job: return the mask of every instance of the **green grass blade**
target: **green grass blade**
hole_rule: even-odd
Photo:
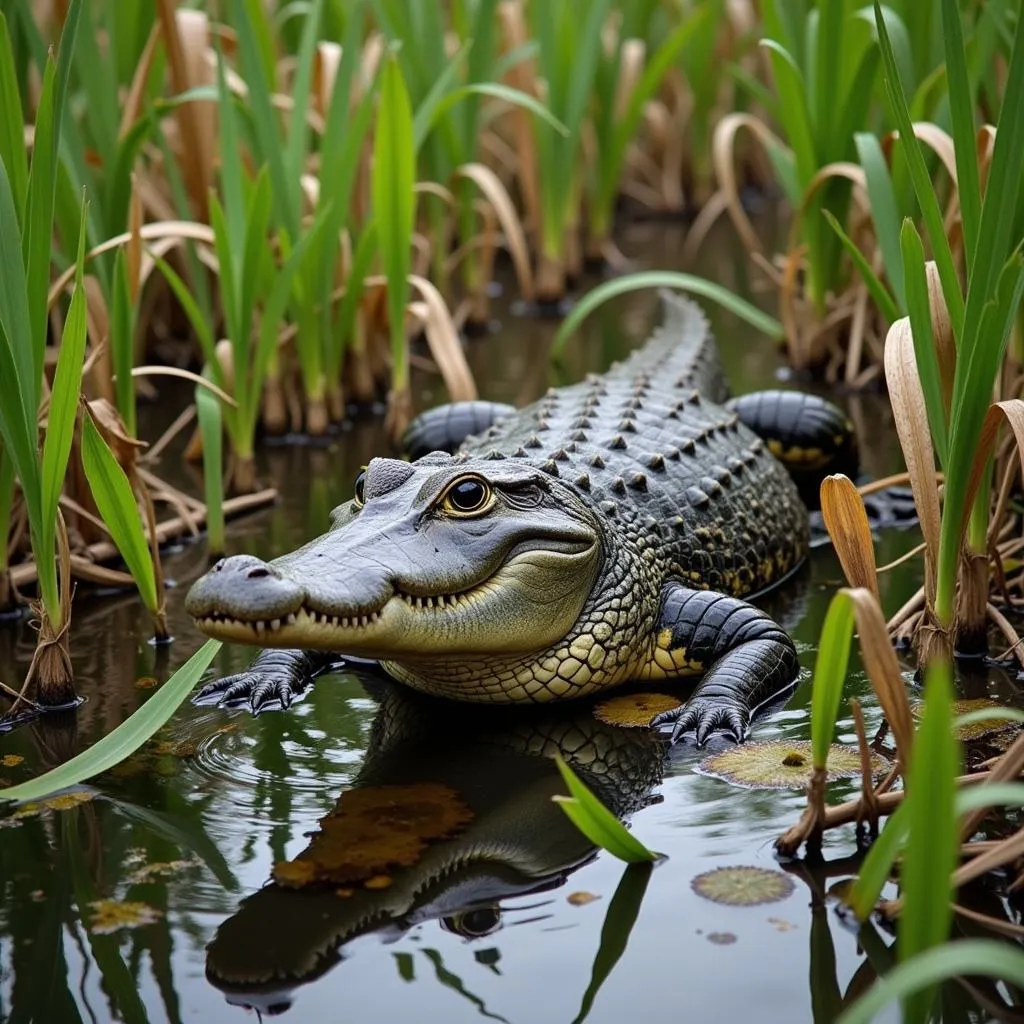
[[[656,861],[660,856],[651,851],[633,835],[617,817],[583,784],[561,756],[556,754],[555,760],[570,795],[553,797],[581,832],[598,846],[627,863],[646,863]]]
[[[951,876],[958,860],[959,834],[954,805],[956,782],[960,761],[959,745],[953,731],[951,670],[948,664],[938,662],[929,668],[926,678],[925,705],[907,777],[909,833],[901,867],[901,889],[904,903],[897,943],[899,959],[905,962],[923,951],[948,941],[952,916],[950,904]],[[904,1020],[921,1024],[927,1019],[933,996],[931,991],[922,988],[904,1001]]]
[[[972,463],[998,368],[1001,364],[1016,311],[1020,307],[1024,277],[1024,260],[1016,252],[1006,263],[992,299],[981,311],[979,327],[972,332],[976,340],[970,350],[965,350],[958,359],[954,382],[953,406],[950,417],[949,462],[960,471],[948,475],[945,484],[938,563],[936,575],[936,612],[942,622],[951,622],[958,559],[967,511],[965,505],[968,471]],[[971,363],[968,371],[961,375],[963,363]],[[983,258],[980,249],[976,262]]]
[[[135,438],[137,431],[135,392],[133,379],[135,312],[132,305],[124,249],[119,248],[115,257],[113,291],[111,300],[109,340],[114,370],[117,378],[115,382],[115,394],[118,410],[129,434]]]
[[[307,119],[314,61],[317,50],[317,43],[322,17],[323,0],[312,0],[307,9],[304,22],[291,90],[294,104],[289,123],[289,133],[285,150],[285,173],[293,193],[290,202],[291,207],[300,215],[302,201],[301,178],[304,172],[309,136],[309,127]]]
[[[381,100],[376,123],[372,177],[371,183],[374,215],[378,228],[378,245],[387,282],[387,301],[392,353],[393,386],[397,392],[403,390],[409,385],[404,321],[408,290],[408,277],[411,261],[410,248],[415,219],[413,121],[408,92],[396,57],[391,54],[382,73]]]
[[[14,383],[19,383],[29,397],[32,393],[31,388],[37,370],[31,344],[31,316],[27,293],[27,283],[20,241],[19,220],[5,164],[0,161],[0,324],[12,346],[11,355],[18,372]]]
[[[868,1024],[894,1001],[906,999],[941,982],[963,975],[979,975],[1024,988],[1024,952],[1003,942],[986,939],[968,939],[954,942],[929,950],[898,966],[875,984],[838,1018],[837,1024]]]
[[[838,128],[841,119],[835,116],[846,104],[858,102],[859,97],[855,94],[845,97],[845,103],[840,101],[839,90],[844,51],[850,41],[844,38],[845,3],[826,3],[817,5],[818,21],[815,39],[815,62],[811,93],[812,115],[815,131],[816,149],[820,159],[828,159],[834,150],[833,134]]]
[[[794,154],[796,169],[802,192],[809,183],[818,166],[818,161],[815,151],[809,111],[807,105],[807,89],[798,66],[789,52],[781,43],[773,39],[764,39],[759,42],[768,52],[779,100],[778,108],[788,142]]]
[[[948,91],[957,173],[959,202],[963,226],[968,280],[978,244],[981,209],[979,174],[975,141],[975,130],[972,93],[968,77],[962,25],[957,0],[941,0],[942,22],[945,51]]]
[[[252,309],[244,309],[242,305],[242,280],[241,261],[244,256],[244,236],[245,232],[244,207],[241,222],[243,241],[238,249],[233,249],[235,229],[231,226],[230,217],[220,203],[216,195],[211,192],[209,207],[210,224],[214,232],[214,248],[218,263],[218,275],[220,299],[227,334],[233,345],[240,343],[244,345],[248,337],[243,325],[251,322]]]
[[[981,313],[995,293],[1008,256],[1021,245],[1021,239],[1013,237],[1017,204],[1021,183],[1021,167],[1024,162],[1024,15],[1017,25],[1015,43],[1007,75],[1005,96],[999,120],[981,213],[978,235],[978,248],[971,266],[967,292],[967,322],[969,329],[964,343],[969,360],[958,362],[954,395],[959,396],[973,390],[975,341],[980,341]]]
[[[138,586],[142,600],[150,612],[156,612],[158,601],[153,563],[144,533],[136,499],[127,477],[117,460],[93,423],[91,416],[87,414],[83,416],[82,443],[82,461],[88,483],[100,514],[111,535],[112,539]]]
[[[35,471],[36,432],[35,365],[30,343],[31,331],[24,270],[19,242],[17,217],[5,167],[0,161],[0,429],[25,490],[30,512],[38,508],[38,477]]]
[[[36,118],[33,154],[28,184],[23,252],[29,311],[31,351],[35,370],[30,391],[25,391],[34,409],[39,401],[47,331],[47,296],[50,283],[51,251],[60,131],[62,125],[71,63],[82,6],[81,0],[73,0],[68,10],[61,37],[57,62],[48,59]]]
[[[417,110],[414,122],[414,143],[417,151],[435,124],[454,106],[477,96],[488,96],[528,110],[564,137],[568,137],[569,130],[546,106],[530,95],[514,88],[497,83],[482,82],[462,86],[448,93],[427,111],[423,105]],[[421,119],[424,114],[430,115],[425,124]]]
[[[1003,721],[1012,722],[1024,725],[1024,711],[1009,707],[980,709],[957,716],[954,722],[954,726],[958,730],[969,725],[994,721]]]
[[[79,400],[87,333],[86,297],[83,282],[87,213],[87,204],[82,202],[75,284],[59,348],[41,460],[42,527],[42,551],[36,555],[51,564],[55,556],[55,534],[58,505],[65,478],[73,440]],[[44,585],[42,570],[40,577],[48,614],[53,622],[60,622],[60,605],[57,592],[55,575]]]
[[[223,554],[225,550],[225,523],[223,505],[223,420],[219,399],[206,388],[198,386],[195,390],[195,398],[198,420],[203,446],[203,464],[204,496],[207,512],[206,522],[208,553],[213,556]]]
[[[941,467],[948,466],[948,436],[946,414],[932,324],[925,265],[925,257],[922,241],[912,220],[906,217],[901,233],[901,251],[904,268],[904,286],[912,332],[915,358],[925,400],[927,416],[934,446]]]
[[[443,105],[442,101],[447,97],[472,46],[472,39],[463,44],[459,50],[448,62],[427,93],[418,104],[413,120],[414,149],[418,152],[432,129],[450,108],[451,104]],[[467,97],[474,94],[466,93]]]
[[[559,327],[552,344],[551,359],[558,359],[570,336],[591,313],[610,299],[629,292],[651,288],[672,288],[704,297],[717,303],[758,330],[775,340],[780,340],[785,336],[781,323],[720,285],[690,274],[668,271],[645,271],[610,280],[587,293],[575,306]]]
[[[858,875],[847,897],[846,901],[860,921],[865,921],[872,912],[880,897],[882,889],[891,876],[893,866],[909,830],[909,814],[905,802],[889,818],[878,837],[872,844],[858,871]]]
[[[218,139],[221,165],[220,170],[221,193],[223,197],[223,222],[229,244],[225,250],[232,255],[233,261],[230,269],[239,271],[245,244],[245,210],[243,189],[244,175],[241,159],[240,139],[235,102],[227,84],[223,56],[218,52],[217,59],[218,120]],[[226,297],[234,304],[239,300],[232,290]],[[222,286],[225,281],[225,269],[221,266]]]
[[[214,381],[224,390],[225,382],[215,352],[215,343],[212,331],[207,320],[187,285],[166,260],[150,250],[149,254],[169,285],[186,315],[198,341],[204,362],[211,368]]]
[[[875,0],[875,18],[883,60],[885,84],[891,113],[898,126],[900,138],[935,259],[955,338],[959,341],[963,333],[964,319],[964,304],[959,281],[944,227],[942,215],[920,145],[914,134],[909,112],[887,29],[879,2]]]
[[[876,237],[880,249],[887,278],[899,308],[905,311],[906,305],[900,239],[900,219],[896,196],[888,166],[880,144],[874,134],[857,132],[854,138],[860,164],[865,173],[868,195]]]
[[[895,301],[884,284],[873,271],[866,258],[854,242],[845,232],[831,212],[823,209],[822,214],[842,243],[844,248],[854,263],[875,304],[886,320],[890,325],[901,317]]]
[[[261,157],[269,166],[273,188],[272,192],[278,224],[286,228],[290,238],[298,238],[301,229],[300,210],[297,204],[298,182],[293,186],[288,179],[279,123],[271,99],[272,81],[269,81],[261,61],[253,21],[246,13],[242,0],[233,0],[232,8],[238,37],[240,70],[249,89],[248,105],[251,111]],[[222,138],[222,150],[226,143]]]
[[[958,816],[987,808],[1024,808],[1024,783],[1014,782],[1003,783],[992,783],[964,788],[956,793],[955,808]],[[986,721],[995,716],[989,711]],[[973,715],[981,714],[985,712],[974,712]],[[965,720],[971,716],[962,716]]]
[[[183,665],[129,718],[86,750],[56,768],[29,782],[0,791],[0,800],[22,802],[42,799],[60,790],[80,783],[106,771],[136,751],[165,724],[195,686],[221,647],[220,641],[209,640]]]
[[[592,966],[590,981],[582,999],[580,1009],[572,1024],[582,1024],[589,1014],[599,990],[625,952],[652,874],[651,866],[642,864],[631,864],[626,867],[608,906],[601,932],[599,947]]]
[[[25,144],[22,105],[15,68],[15,62],[11,38],[6,17],[0,11],[0,160],[6,167],[19,226],[23,224],[27,191],[28,171],[27,148]]]
[[[814,671],[811,700],[811,732],[814,767],[825,767],[829,750],[833,740],[836,720],[845,683],[854,623],[854,608],[852,600],[845,594],[839,593],[831,600],[821,633]]]

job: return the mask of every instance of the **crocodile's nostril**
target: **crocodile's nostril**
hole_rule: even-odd
[[[222,571],[224,567],[226,562],[226,558],[222,558],[213,565],[212,570],[216,572]]]
[[[246,578],[253,579],[266,577],[270,575],[269,569],[265,567],[256,567],[248,571]]]

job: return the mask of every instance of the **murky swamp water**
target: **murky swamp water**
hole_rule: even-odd
[[[0,1018],[12,1021],[242,1021],[249,1005],[292,1021],[571,1022],[710,1020],[831,1021],[844,994],[872,977],[866,952],[822,899],[827,888],[854,870],[852,828],[827,836],[824,868],[792,867],[792,893],[776,903],[740,908],[713,904],[691,890],[693,877],[724,865],[776,867],[771,842],[801,813],[803,793],[743,790],[693,771],[707,753],[682,744],[668,755],[644,733],[601,725],[586,707],[554,708],[541,715],[468,716],[342,672],[322,678],[291,711],[260,716],[186,706],[145,750],[59,808],[1,823]],[[171,647],[154,650],[146,615],[135,599],[117,594],[76,603],[72,637],[78,683],[87,700],[75,715],[0,735],[0,778],[10,785],[75,753],[125,719],[202,641],[181,607],[188,584],[207,567],[201,541],[169,555]],[[459,835],[432,842],[416,863],[373,882],[316,893],[265,888],[274,863],[297,855],[342,793],[354,786],[419,786],[442,783],[474,814]],[[229,527],[229,550],[274,557],[324,530],[331,508],[348,499],[358,466],[387,450],[379,421],[358,423],[326,445],[263,447],[260,472],[281,491],[280,504]],[[580,334],[558,374],[546,359],[554,325],[515,318],[498,299],[501,333],[472,343],[470,357],[484,397],[524,404],[549,386],[604,367],[644,337],[658,316],[656,297],[646,294],[613,303]],[[805,680],[782,710],[756,728],[756,738],[808,737],[809,671],[829,596],[843,578],[830,549],[817,549],[806,572],[764,602],[800,644]],[[549,797],[562,789],[548,754],[560,749],[609,803],[629,814],[638,838],[669,857],[651,873],[631,871],[583,841]],[[770,344],[734,320],[710,310],[734,391],[775,385],[781,360]],[[859,427],[865,472],[877,477],[900,468],[885,398],[840,395]],[[684,237],[677,227],[654,224],[631,227],[621,244],[646,265],[670,267]],[[25,623],[0,625],[0,680],[20,682],[31,654],[32,634]],[[698,272],[748,292],[743,253],[727,241],[710,251]],[[897,608],[917,585],[913,568],[887,574],[882,587],[886,609]],[[144,904],[153,920],[136,928],[103,930],[119,923],[111,900]],[[877,559],[884,564],[914,544],[914,532],[891,532],[881,538]],[[880,716],[854,658],[850,692],[864,697],[870,733]],[[252,652],[226,647],[210,672],[223,675],[244,666]],[[421,405],[440,399],[434,378],[419,376]],[[169,476],[198,475],[168,455],[162,468]],[[852,721],[842,719],[839,740],[854,741]],[[893,940],[877,936],[874,956]]]

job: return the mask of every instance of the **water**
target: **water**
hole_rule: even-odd
[[[323,678],[289,713],[249,714],[184,706],[153,744],[83,794],[75,805],[6,822],[0,843],[0,1018],[15,1021],[242,1021],[248,1005],[289,1020],[572,1022],[591,988],[590,1021],[693,1020],[832,1021],[845,993],[862,988],[893,938],[873,928],[857,937],[826,902],[827,889],[856,869],[853,829],[827,836],[824,866],[790,865],[793,893],[780,902],[747,908],[724,907],[695,895],[690,880],[716,867],[743,864],[777,870],[771,843],[802,811],[800,792],[748,791],[693,772],[707,752],[680,745],[669,756],[646,734],[599,725],[586,707],[557,708],[538,716],[464,714],[342,672]],[[66,758],[121,722],[202,640],[181,607],[188,584],[206,569],[202,543],[185,545],[168,557],[170,649],[152,648],[148,620],[136,599],[117,595],[77,602],[72,637],[78,684],[87,701],[74,716],[37,723],[0,738],[0,779],[12,784]],[[461,836],[432,843],[417,867],[392,872],[386,889],[318,894],[264,888],[275,863],[296,856],[348,787],[423,785],[443,786],[474,814]],[[324,445],[263,448],[259,472],[281,490],[280,504],[230,526],[229,549],[273,558],[325,529],[331,508],[348,498],[359,466],[386,449],[380,422],[364,422]],[[558,376],[545,357],[554,326],[513,319],[498,301],[502,333],[472,344],[470,359],[486,397],[524,404],[552,384],[600,369],[644,336],[658,316],[653,296],[636,296],[609,307],[572,347]],[[629,814],[637,837],[668,858],[647,877],[588,847],[549,798],[560,789],[553,763],[538,755],[564,751],[608,801]],[[806,571],[765,603],[794,634],[806,676],[829,597],[843,577],[828,548],[816,550]],[[773,385],[782,361],[771,345],[723,315],[713,317],[735,391]],[[884,397],[840,396],[860,427],[866,472],[879,477],[899,467]],[[622,243],[652,266],[670,266],[683,238],[671,225],[640,225]],[[777,715],[757,727],[757,738],[807,738],[809,688],[804,684]],[[20,681],[31,656],[33,633],[21,624],[0,627],[0,679]],[[141,927],[98,933],[106,899],[144,904],[156,919]],[[714,249],[702,273],[745,290],[743,256],[727,242]],[[883,578],[884,606],[898,607],[918,584],[913,566]],[[850,690],[864,698],[869,734],[881,720],[855,658]],[[890,532],[878,544],[880,565],[911,547],[914,533]],[[228,647],[214,663],[217,675],[243,667],[251,652]],[[434,378],[418,377],[421,405],[440,397]],[[176,479],[196,474],[170,454],[161,470]],[[853,741],[852,721],[842,719],[839,739]],[[982,1019],[966,1008],[946,1019]]]

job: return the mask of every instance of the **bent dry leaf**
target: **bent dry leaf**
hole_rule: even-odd
[[[878,601],[879,597],[873,541],[862,497],[853,483],[845,475],[835,474],[825,478],[820,487],[821,510],[823,519],[850,586],[866,588]]]
[[[619,819],[601,803],[595,795],[583,784],[561,756],[556,754],[555,760],[570,795],[566,796],[557,795],[552,798],[563,810],[574,824],[591,842],[627,863],[651,863],[661,859],[662,855],[654,853],[629,832]]]
[[[157,690],[147,702],[120,725],[89,748],[52,770],[29,782],[0,791],[0,800],[22,802],[42,799],[58,791],[80,783],[106,771],[136,751],[164,725],[195,686],[221,647],[220,641],[209,640]]]

